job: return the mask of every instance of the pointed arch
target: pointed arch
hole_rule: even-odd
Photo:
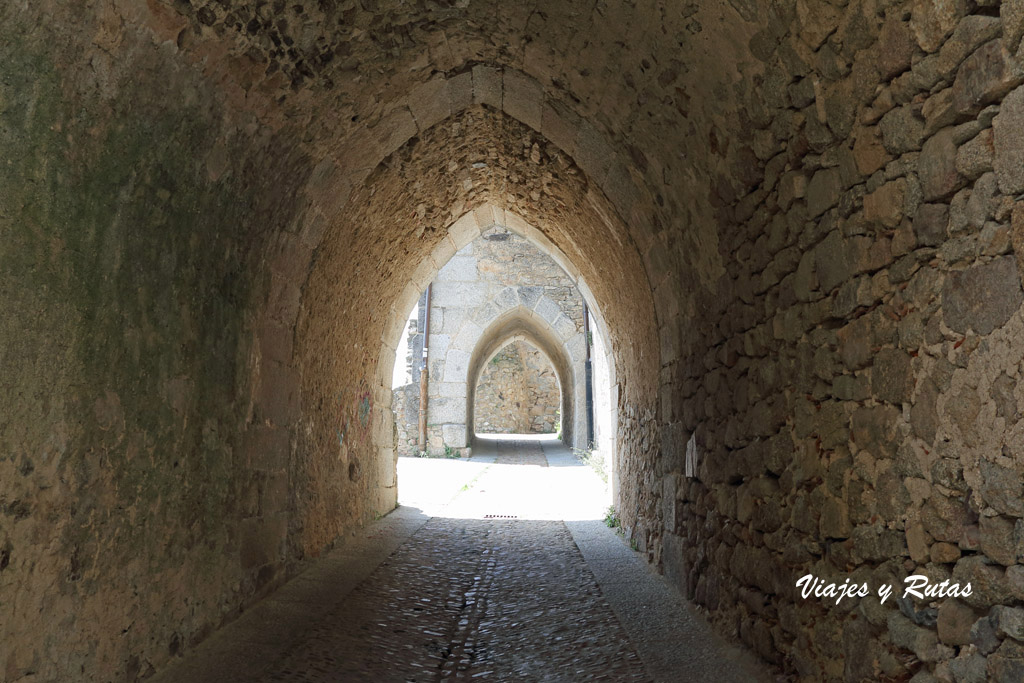
[[[583,374],[583,359],[579,347],[582,342],[582,331],[568,338],[558,330],[559,321],[552,322],[544,313],[546,305],[531,309],[519,303],[494,316],[478,338],[467,368],[467,402],[466,421],[471,437],[474,418],[476,387],[484,367],[490,358],[508,343],[515,340],[525,340],[537,348],[553,366],[561,388],[562,441],[571,446],[582,447],[581,439],[586,440],[585,424],[580,428],[580,413],[585,405]]]

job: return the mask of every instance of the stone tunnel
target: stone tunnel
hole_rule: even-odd
[[[0,8],[0,679],[134,681],[147,677],[279,588],[300,566],[397,504],[390,382],[401,329],[427,282],[485,226],[504,225],[556,256],[595,313],[614,369],[616,507],[634,547],[725,636],[742,643],[789,681],[1024,681],[1024,423],[1022,419],[1024,188],[1024,0],[620,0],[529,2],[482,0],[97,0],[87,3],[10,0]],[[796,580],[805,575],[897,586],[910,574],[974,587],[968,596],[839,603],[802,596]]]

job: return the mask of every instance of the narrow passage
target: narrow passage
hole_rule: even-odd
[[[502,681],[553,681],[757,680],[760,675],[749,658],[737,657],[700,622],[694,634],[671,623],[688,614],[682,605],[666,604],[667,587],[601,521],[602,485],[590,469],[579,464],[568,450],[551,440],[499,440],[484,443],[470,461],[411,459],[403,463],[409,493],[402,497],[407,503],[363,538],[338,550],[280,590],[202,646],[178,668],[157,677],[157,681],[278,681],[315,683],[345,681],[429,682],[455,680]],[[695,637],[702,648],[685,647]],[[681,661],[679,648],[691,649]]]

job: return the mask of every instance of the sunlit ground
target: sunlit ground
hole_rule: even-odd
[[[430,516],[469,519],[491,517],[533,520],[584,520],[603,519],[610,503],[608,488],[592,468],[578,461],[569,449],[549,435],[478,435],[470,459],[400,458],[398,465],[399,504],[420,508]],[[548,467],[530,464],[541,447],[547,457]],[[513,454],[510,447],[513,440],[525,445],[512,459],[505,456]],[[497,460],[521,459],[527,464],[507,464],[495,461],[499,448],[502,454]]]

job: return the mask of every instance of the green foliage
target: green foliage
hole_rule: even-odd
[[[603,522],[611,529],[621,529],[621,523],[614,506],[609,505]]]
[[[575,455],[581,462],[590,466],[607,485],[608,482],[608,475],[604,456],[601,451],[595,451],[591,449],[573,449]]]

